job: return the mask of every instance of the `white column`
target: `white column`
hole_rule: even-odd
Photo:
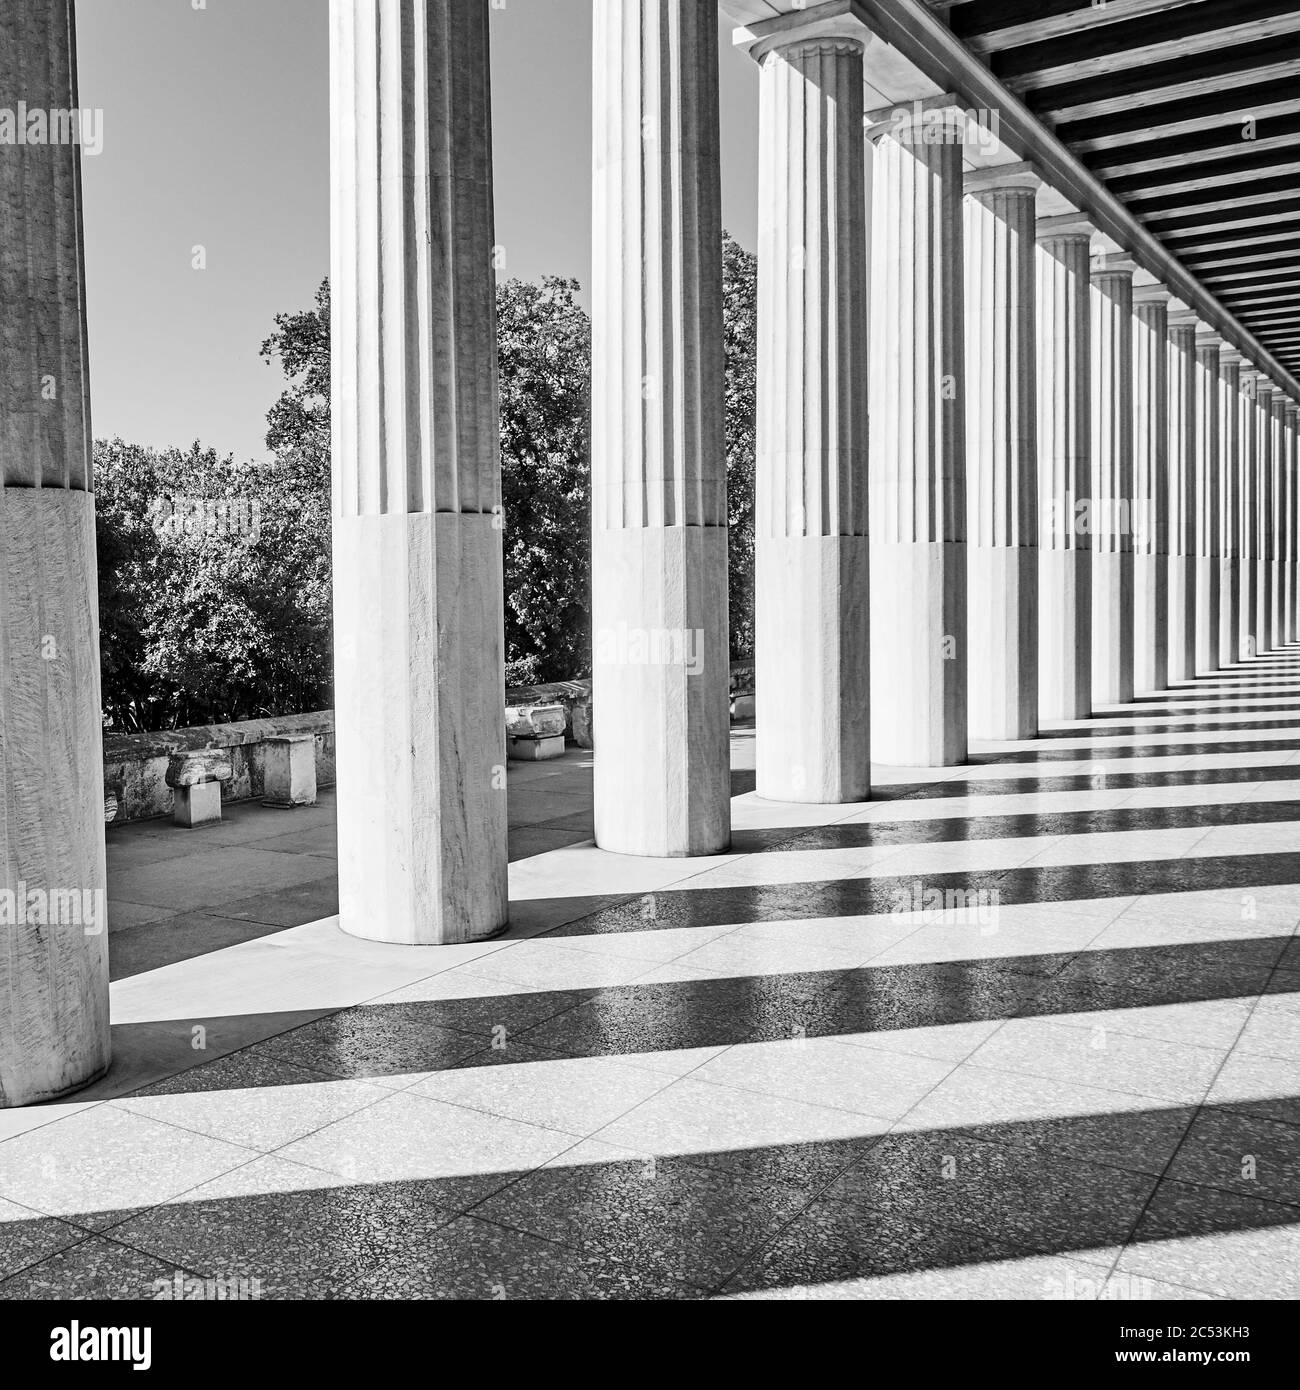
[[[1091,493],[1091,345],[1090,244],[1095,231],[1085,221],[1066,229],[1046,220],[1039,222],[1037,263],[1039,512],[1039,716],[1045,720],[1081,720],[1091,714],[1091,535],[1079,522],[1079,507]]]
[[[1168,306],[1172,296],[1160,285],[1134,288],[1134,687],[1137,692],[1164,691],[1168,684],[1168,590],[1169,556],[1168,433]]]
[[[1218,661],[1220,667],[1230,667],[1238,661],[1241,614],[1241,544],[1242,508],[1240,446],[1240,373],[1243,360],[1240,354],[1226,347],[1220,352],[1219,405],[1220,525],[1219,630]]]
[[[867,526],[867,290],[866,166],[862,151],[864,26],[852,19],[820,24],[754,26],[750,54],[760,65],[759,325],[756,514],[757,791],[762,797],[795,802],[840,803],[864,800],[870,795],[869,560]]]
[[[1196,344],[1197,319],[1181,305],[1172,305],[1169,318],[1168,419],[1169,441],[1169,501],[1168,667],[1170,683],[1191,680],[1195,675],[1196,511]]]
[[[88,386],[79,148],[69,143],[0,148],[0,544],[0,889],[6,904],[0,951],[0,1109],[25,1105],[76,1091],[107,1070],[110,1056],[96,549]],[[0,0],[0,103],[39,111],[77,109],[72,7],[63,0]]]
[[[339,868],[342,928],[359,937],[409,944],[456,943],[490,936],[506,923],[506,813],[504,779],[502,548],[494,297],[492,174],[487,0],[331,0],[332,133],[334,582]]]
[[[969,737],[988,741],[1034,738],[1038,729],[1038,622],[1035,198],[1043,181],[1027,166],[1017,165],[981,170],[966,177],[965,219],[968,599]]]
[[[1220,367],[1220,338],[1205,330],[1197,335],[1195,400],[1196,436],[1196,589],[1195,596],[1196,670],[1211,672],[1219,667],[1219,597],[1221,550],[1221,515],[1219,441]]]
[[[1270,622],[1274,649],[1286,646],[1287,580],[1289,569],[1287,513],[1288,495],[1285,461],[1285,399],[1280,390],[1275,389],[1269,409],[1269,431],[1272,479],[1272,505],[1270,527],[1274,549],[1272,564],[1272,604]]]
[[[872,540],[871,575],[873,758],[879,764],[938,767],[963,762],[968,748],[967,672],[968,668],[963,286],[962,169],[964,118],[954,98],[919,111],[907,108],[869,133],[875,141],[872,237],[870,487]]]
[[[1297,436],[1300,408],[1289,398],[1285,403],[1283,434],[1285,454],[1286,504],[1284,514],[1284,522],[1287,538],[1287,564],[1285,572],[1288,598],[1286,640],[1293,643],[1300,641],[1300,475],[1300,441]]]
[[[1133,494],[1133,370],[1132,281],[1136,263],[1124,256],[1105,256],[1092,273],[1093,329],[1092,427],[1093,579],[1092,675],[1094,705],[1111,705],[1131,702],[1134,692],[1133,647],[1134,556],[1131,517]]]
[[[1259,548],[1258,510],[1259,506],[1258,443],[1255,394],[1256,372],[1245,364],[1239,373],[1238,414],[1238,471],[1241,500],[1241,552],[1240,573],[1239,659],[1245,661],[1254,658],[1260,648],[1257,629],[1259,582],[1258,564]]]
[[[688,0],[595,0],[593,39],[593,206],[592,557],[594,800],[596,843],[610,852],[653,857],[703,855],[723,850],[730,841],[729,678],[717,19]]]
[[[1274,530],[1275,482],[1271,413],[1274,390],[1270,380],[1257,373],[1256,381],[1254,417],[1257,440],[1257,471],[1259,482],[1257,513],[1257,598],[1256,621],[1258,649],[1261,653],[1272,651],[1276,645],[1274,622],[1276,543]]]

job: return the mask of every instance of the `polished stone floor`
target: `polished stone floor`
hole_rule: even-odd
[[[512,932],[491,943],[426,951],[345,939],[334,922],[331,805],[292,814],[237,807],[223,826],[192,835],[157,824],[110,831],[115,1067],[75,1101],[0,1115],[0,1292],[10,1297],[144,1297],[177,1274],[244,1281],[260,1297],[677,1298],[1216,1298],[1300,1296],[1300,653],[1289,650],[1017,744],[980,746],[966,766],[931,773],[881,768],[872,804],[830,808],[763,803],[752,794],[752,733],[735,733],[734,848],[708,861],[639,861],[605,854],[589,845],[589,754],[512,772]]]

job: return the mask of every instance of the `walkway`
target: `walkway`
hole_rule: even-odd
[[[330,919],[332,813],[236,808],[224,826],[194,837],[158,824],[112,831],[115,1068],[74,1102],[0,1113],[0,1289],[6,1296],[149,1297],[156,1279],[244,1277],[262,1297],[1295,1297],[1300,1295],[1300,808],[1300,654],[1292,650],[1022,743],[980,747],[970,764],[928,775],[879,769],[879,800],[859,809],[788,806],[737,796],[733,853],[704,861],[632,861],[545,837],[582,834],[587,754],[521,773],[515,814],[543,817],[515,827],[511,935],[479,946],[422,949],[373,945],[342,936]],[[748,735],[736,735],[736,780],[744,787]],[[936,912],[933,893],[975,893]]]

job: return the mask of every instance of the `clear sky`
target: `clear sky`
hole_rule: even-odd
[[[83,160],[93,423],[95,434],[158,446],[186,446],[195,440],[243,458],[264,457],[265,413],[281,389],[280,374],[257,355],[276,313],[306,307],[329,266],[328,0],[77,0],[81,105],[103,109],[103,152]],[[509,257],[506,273],[531,279],[550,272],[590,282],[591,0],[504,0],[493,16],[497,238]],[[757,70],[722,31],[724,221],[742,244],[755,246]],[[206,269],[193,269],[194,247],[204,247]]]

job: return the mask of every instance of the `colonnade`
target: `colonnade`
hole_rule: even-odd
[[[1278,382],[1096,229],[1087,211],[1042,213],[1043,172],[991,149],[955,94],[869,111],[865,98],[880,44],[850,5],[803,7],[744,31],[760,73],[759,331],[756,503],[757,792],[778,801],[840,803],[869,798],[871,765],[952,766],[975,740],[1015,739],[1297,640],[1297,405]],[[346,933],[407,945],[476,941],[507,926],[500,473],[497,440],[488,0],[331,0],[334,539],[340,903]],[[730,843],[728,613],[717,24],[700,0],[594,0],[592,495],[596,840],[613,853],[661,857],[717,853]],[[0,655],[1,867],[8,888],[103,887],[97,625],[77,150],[48,147],[0,153],[0,228],[5,326],[0,342]],[[108,1065],[105,936],[24,924],[1,959],[0,1106],[23,1104],[81,1087]],[[32,105],[76,107],[71,10],[67,0],[0,0],[0,84]]]

